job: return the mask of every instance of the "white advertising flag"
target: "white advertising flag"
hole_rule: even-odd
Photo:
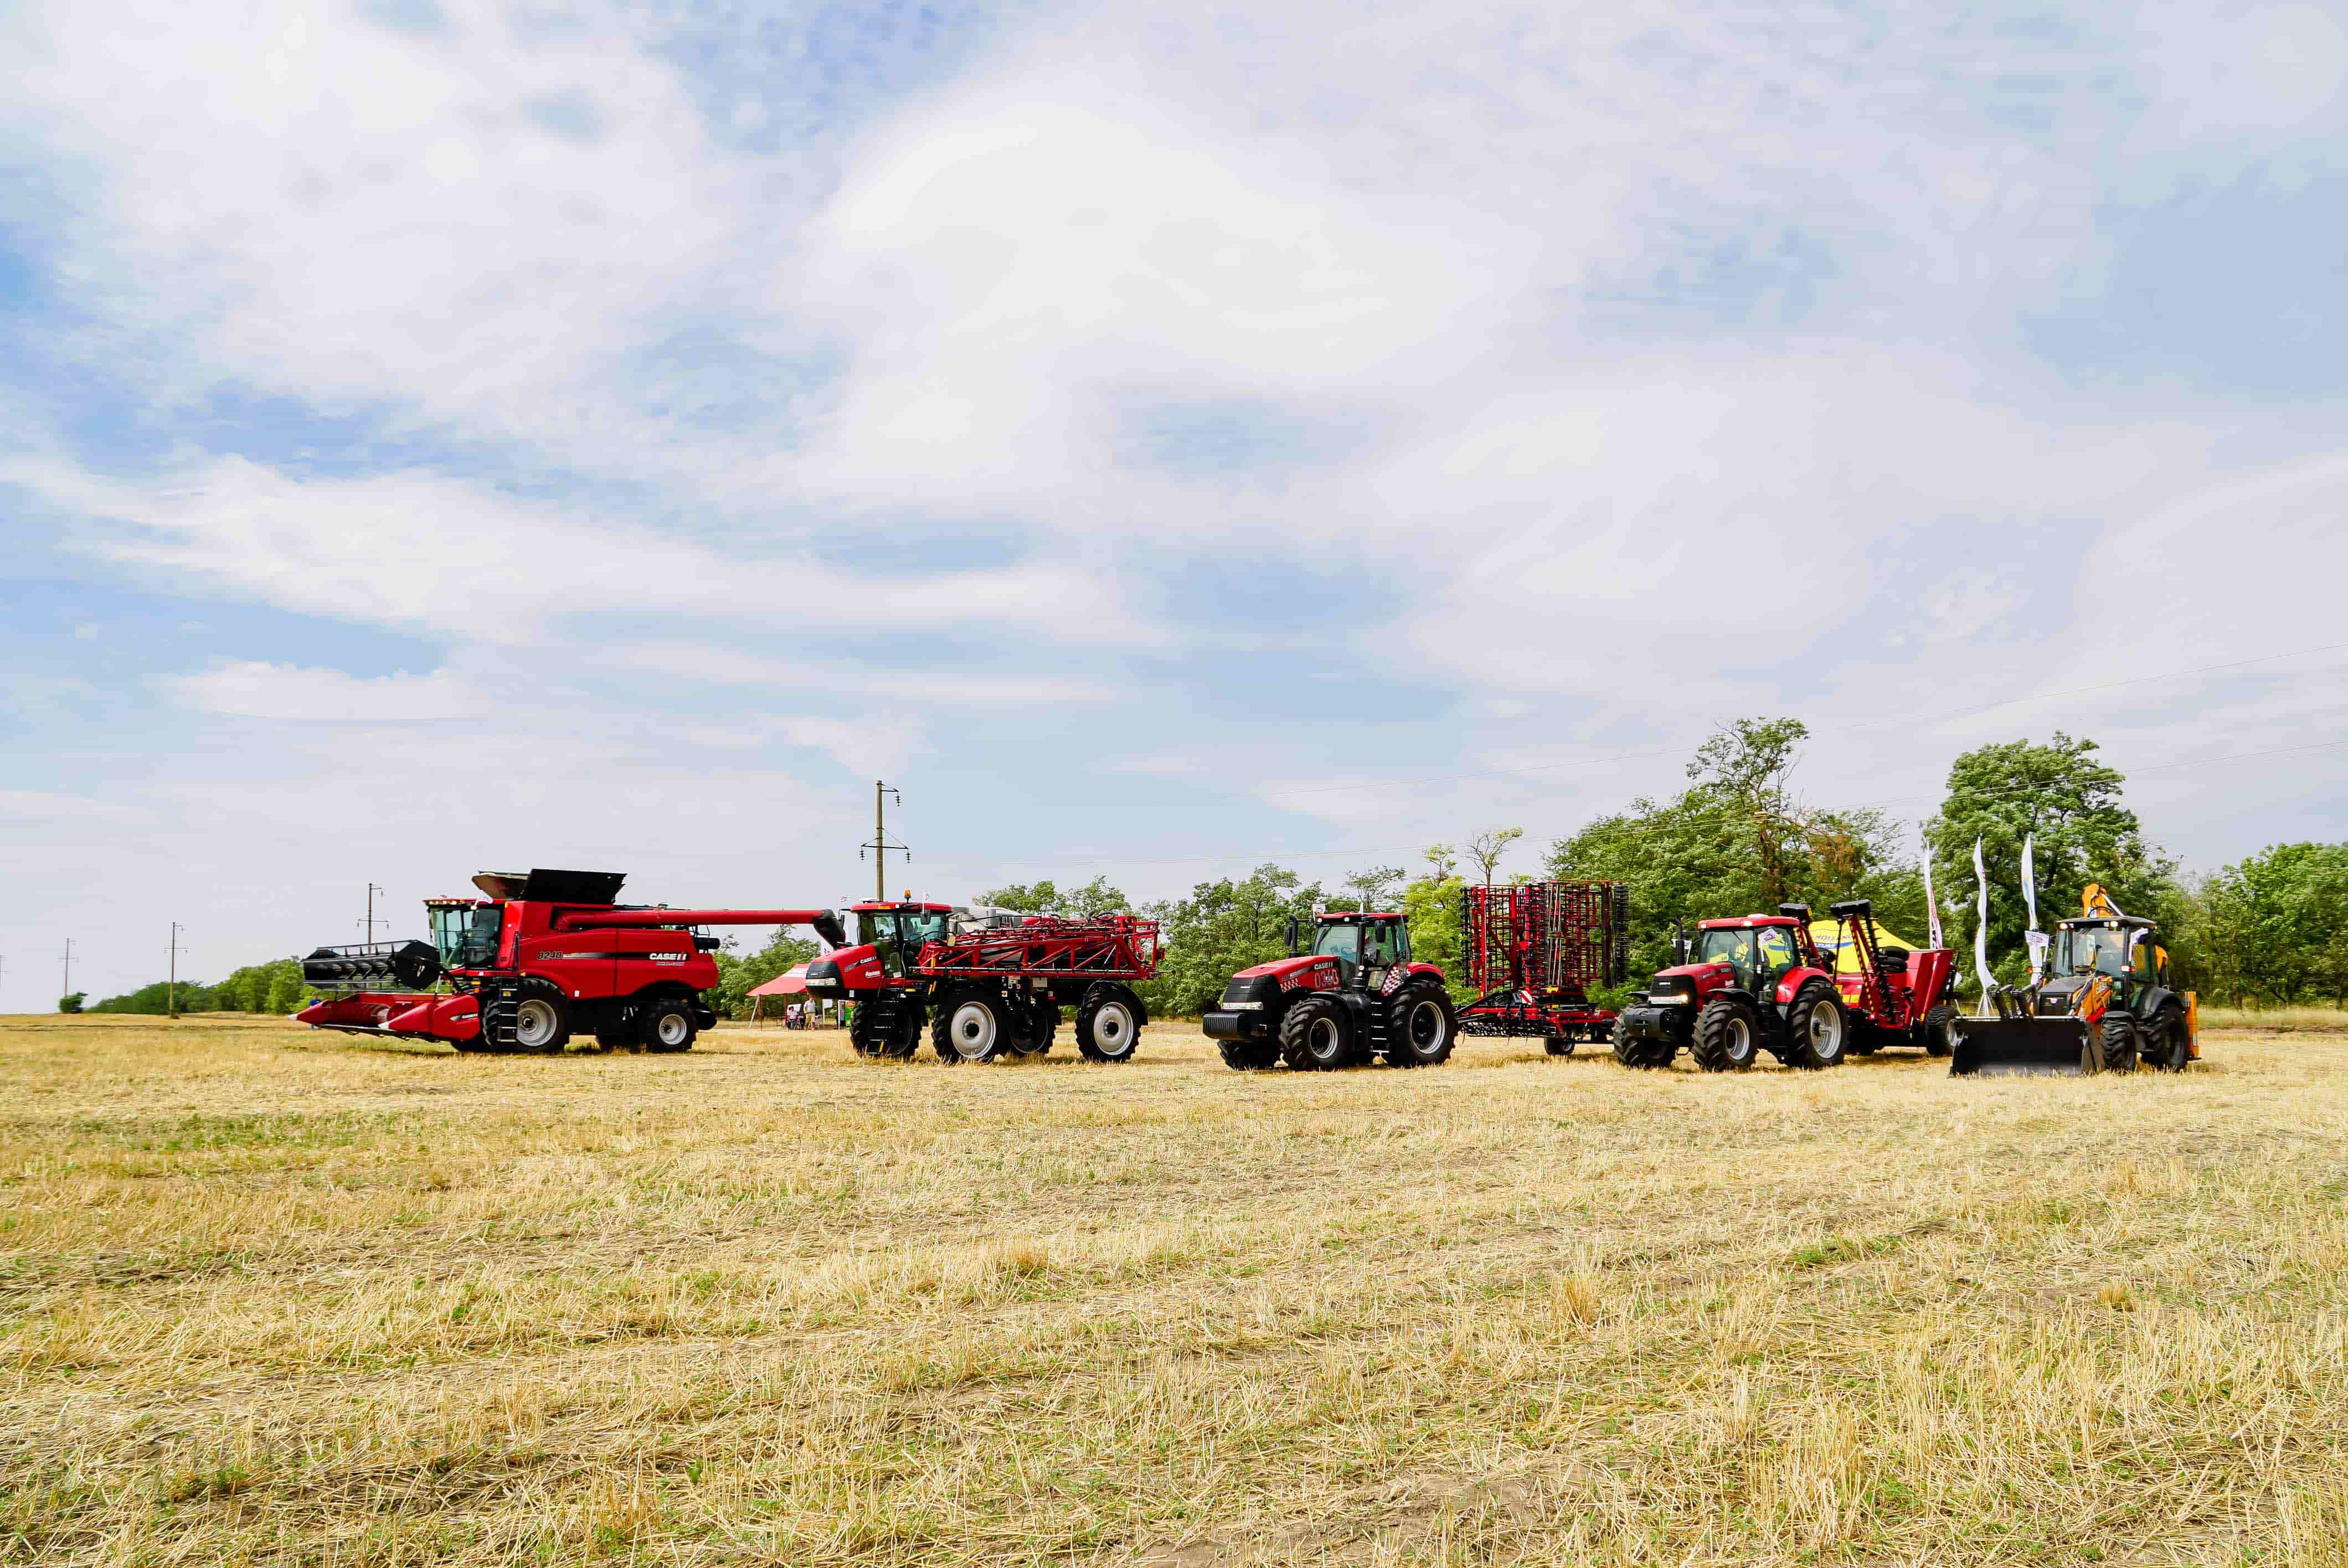
[[[1978,888],[1977,915],[1974,950],[1977,975],[1985,999],[1995,985],[1987,962],[1986,938],[1989,905],[1989,896],[1981,839],[1977,837],[1973,852],[1973,861]]]

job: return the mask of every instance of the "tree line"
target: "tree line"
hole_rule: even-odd
[[[1875,805],[1812,801],[1794,783],[1808,731],[1798,720],[1753,718],[1720,725],[1688,759],[1685,788],[1664,799],[1642,797],[1550,843],[1542,861],[1548,877],[1621,880],[1631,888],[1632,981],[1672,962],[1673,935],[1703,918],[1869,897],[1881,925],[1914,943],[1929,939],[1926,866],[1951,945],[1970,948],[1974,920],[1973,844],[1981,842],[1990,889],[1989,954],[1997,979],[2018,982],[2027,968],[2020,859],[2025,839],[2033,845],[2042,929],[2075,912],[2082,886],[2100,882],[2124,909],[2158,920],[2178,979],[2217,1003],[2348,1005],[2348,844],[2278,844],[2206,876],[2185,876],[2124,801],[2124,775],[2099,760],[2095,742],[2066,735],[1982,745],[1952,762],[1940,806],[1915,835]],[[1213,1005],[1233,971],[1284,955],[1284,925],[1334,905],[1399,908],[1410,917],[1415,955],[1439,966],[1465,999],[1458,932],[1462,895],[1471,879],[1489,883],[1521,828],[1503,827],[1427,847],[1417,868],[1370,866],[1329,886],[1268,861],[1243,876],[1196,884],[1188,896],[1135,907],[1102,876],[1064,889],[1052,880],[995,887],[976,901],[1015,911],[1079,918],[1134,911],[1159,920],[1169,947],[1159,978],[1138,988],[1152,1014],[1193,1016]],[[180,1011],[294,1012],[304,999],[298,960],[284,958],[237,970],[217,986],[180,983]],[[721,950],[711,1005],[725,1017],[748,1016],[748,990],[815,957],[815,943],[784,931],[755,954]],[[96,1012],[165,1012],[164,982],[90,1005]]]

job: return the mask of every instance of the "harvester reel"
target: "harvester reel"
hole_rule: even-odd
[[[1130,1060],[1138,1045],[1140,1025],[1131,1002],[1115,990],[1104,988],[1088,991],[1078,1008],[1076,1020],[1076,1036],[1079,1052],[1086,1060],[1101,1062],[1123,1062]]]

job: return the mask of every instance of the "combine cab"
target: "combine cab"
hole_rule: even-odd
[[[2121,914],[2092,886],[2084,902],[2094,913],[2056,923],[2047,979],[2034,989],[1996,990],[1986,999],[1997,1016],[1954,1020],[1952,1075],[2072,1075],[2133,1071],[2139,1066],[2179,1072],[2199,1057],[2196,996],[2172,989],[2167,952],[2157,944],[2155,922]]]
[[[678,909],[616,905],[623,874],[540,869],[524,875],[483,872],[472,880],[486,897],[427,900],[434,940],[320,948],[304,960],[304,980],[325,995],[295,1016],[323,1030],[447,1041],[461,1052],[558,1052],[576,1032],[592,1032],[602,1046],[684,1051],[716,1018],[701,994],[717,982],[714,938],[699,928],[717,925],[809,925],[831,940],[842,934],[830,911],[802,909]]]
[[[1315,917],[1311,951],[1299,954],[1299,923],[1288,924],[1290,957],[1241,970],[1228,982],[1220,1005],[1202,1017],[1203,1032],[1217,1041],[1225,1063],[1235,1070],[1262,1070],[1283,1061],[1294,1070],[1324,1071],[1366,1063],[1377,1056],[1399,1067],[1437,1065],[1450,1057],[1459,1024],[1439,968],[1411,959],[1407,919],[1395,913],[1330,912]]]
[[[926,1021],[938,1058],[949,1063],[986,1061],[1005,1054],[1037,1055],[1050,1050],[1065,1008],[1074,1009],[1077,1050],[1087,1061],[1119,1063],[1132,1059],[1148,1014],[1132,983],[1154,977],[1162,952],[1157,922],[1127,915],[1086,920],[977,915],[946,905],[910,901],[854,905],[854,942],[809,965],[806,980],[810,996],[853,1001],[850,1044],[861,1057],[903,1060],[915,1054]]]
[[[1468,886],[1462,899],[1462,942],[1468,984],[1481,994],[1458,1011],[1462,1032],[1480,1036],[1540,1038],[1550,1056],[1569,1057],[1581,1040],[1609,1040],[1615,1014],[1591,1003],[1589,988],[1621,985],[1627,967],[1629,927],[1628,887],[1601,881],[1557,881],[1503,886]]]

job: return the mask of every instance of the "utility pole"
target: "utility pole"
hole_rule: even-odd
[[[178,1016],[176,1002],[176,957],[178,948],[177,937],[184,927],[177,921],[170,923],[170,957],[169,978],[167,981],[167,1015],[175,1020]]]
[[[886,797],[895,796],[901,808],[901,795],[899,791],[876,779],[875,785],[875,839],[860,847],[860,858],[865,849],[872,850],[875,866],[875,902],[887,902],[885,863],[886,851],[893,848],[904,853],[906,860],[910,863],[910,852],[902,843],[891,843],[886,836],[884,810]]]
[[[72,995],[70,981],[71,939],[68,936],[65,940],[64,959],[64,978],[61,997]]]
[[[374,927],[376,923],[372,914],[372,902],[375,895],[384,891],[382,887],[370,882],[366,886],[366,941],[371,945],[374,941]]]

